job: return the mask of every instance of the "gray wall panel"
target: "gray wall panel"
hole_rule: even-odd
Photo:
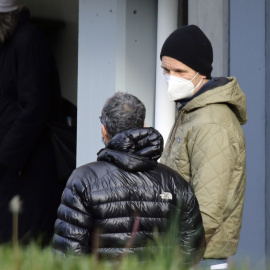
[[[259,269],[264,269],[265,247],[265,88],[265,0],[256,1],[250,0],[234,0],[230,2],[230,75],[236,77],[247,98],[248,121],[244,128],[246,139],[247,159],[246,163],[247,167],[247,176],[246,193],[241,234],[239,246],[236,259],[241,260],[248,256],[252,266],[257,265]]]
[[[266,97],[265,99],[266,119],[266,253],[268,260],[268,267],[269,269],[270,253],[270,165],[270,110],[270,86],[269,88],[270,82],[270,0],[266,0],[266,5],[265,9],[266,13],[266,24],[265,22],[266,28],[266,58],[265,56],[266,62],[266,84],[265,93]]]

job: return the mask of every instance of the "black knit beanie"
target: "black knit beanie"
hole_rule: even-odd
[[[209,40],[199,27],[195,25],[188,25],[179,28],[170,34],[168,38],[165,41],[161,50],[160,57],[161,61],[163,56],[168,56],[173,58],[183,63],[191,68],[196,71],[210,78],[211,76],[213,57],[213,52],[211,43]]]

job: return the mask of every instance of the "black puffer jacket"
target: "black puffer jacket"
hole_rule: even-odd
[[[157,163],[163,149],[163,138],[154,128],[142,128],[127,131],[118,134],[109,142],[107,146],[98,153],[98,161],[87,164],[75,170],[71,176],[63,193],[62,202],[58,210],[58,218],[55,224],[55,232],[53,245],[55,250],[67,253],[84,254],[89,253],[98,248],[99,255],[119,255],[124,252],[139,252],[143,251],[148,241],[154,240],[154,229],[157,228],[159,233],[165,233],[168,227],[168,221],[171,214],[179,214],[178,223],[178,238],[181,249],[184,254],[194,255],[204,241],[204,230],[197,200],[190,185],[177,173],[168,167]],[[136,235],[130,248],[126,248],[131,242],[132,230]],[[204,248],[200,250],[203,254]]]

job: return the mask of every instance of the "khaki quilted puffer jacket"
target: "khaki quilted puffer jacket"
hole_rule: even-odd
[[[242,218],[245,188],[246,174],[245,162],[246,158],[245,141],[244,134],[241,125],[245,124],[247,120],[246,105],[246,99],[235,78],[215,78],[214,82],[215,88],[209,90],[194,98],[183,107],[179,113],[178,118],[170,134],[160,161],[179,172],[193,187],[199,203],[204,225],[207,244],[207,248],[203,258],[226,258],[236,253],[239,240]],[[225,81],[224,85],[218,81]]]

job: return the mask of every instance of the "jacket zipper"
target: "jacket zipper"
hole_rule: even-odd
[[[178,126],[181,120],[181,118],[182,114],[186,111],[184,109],[182,110],[181,111],[176,121],[173,129],[169,139],[170,144],[169,145],[167,157],[169,157],[171,153],[172,147],[174,140],[177,129]]]

